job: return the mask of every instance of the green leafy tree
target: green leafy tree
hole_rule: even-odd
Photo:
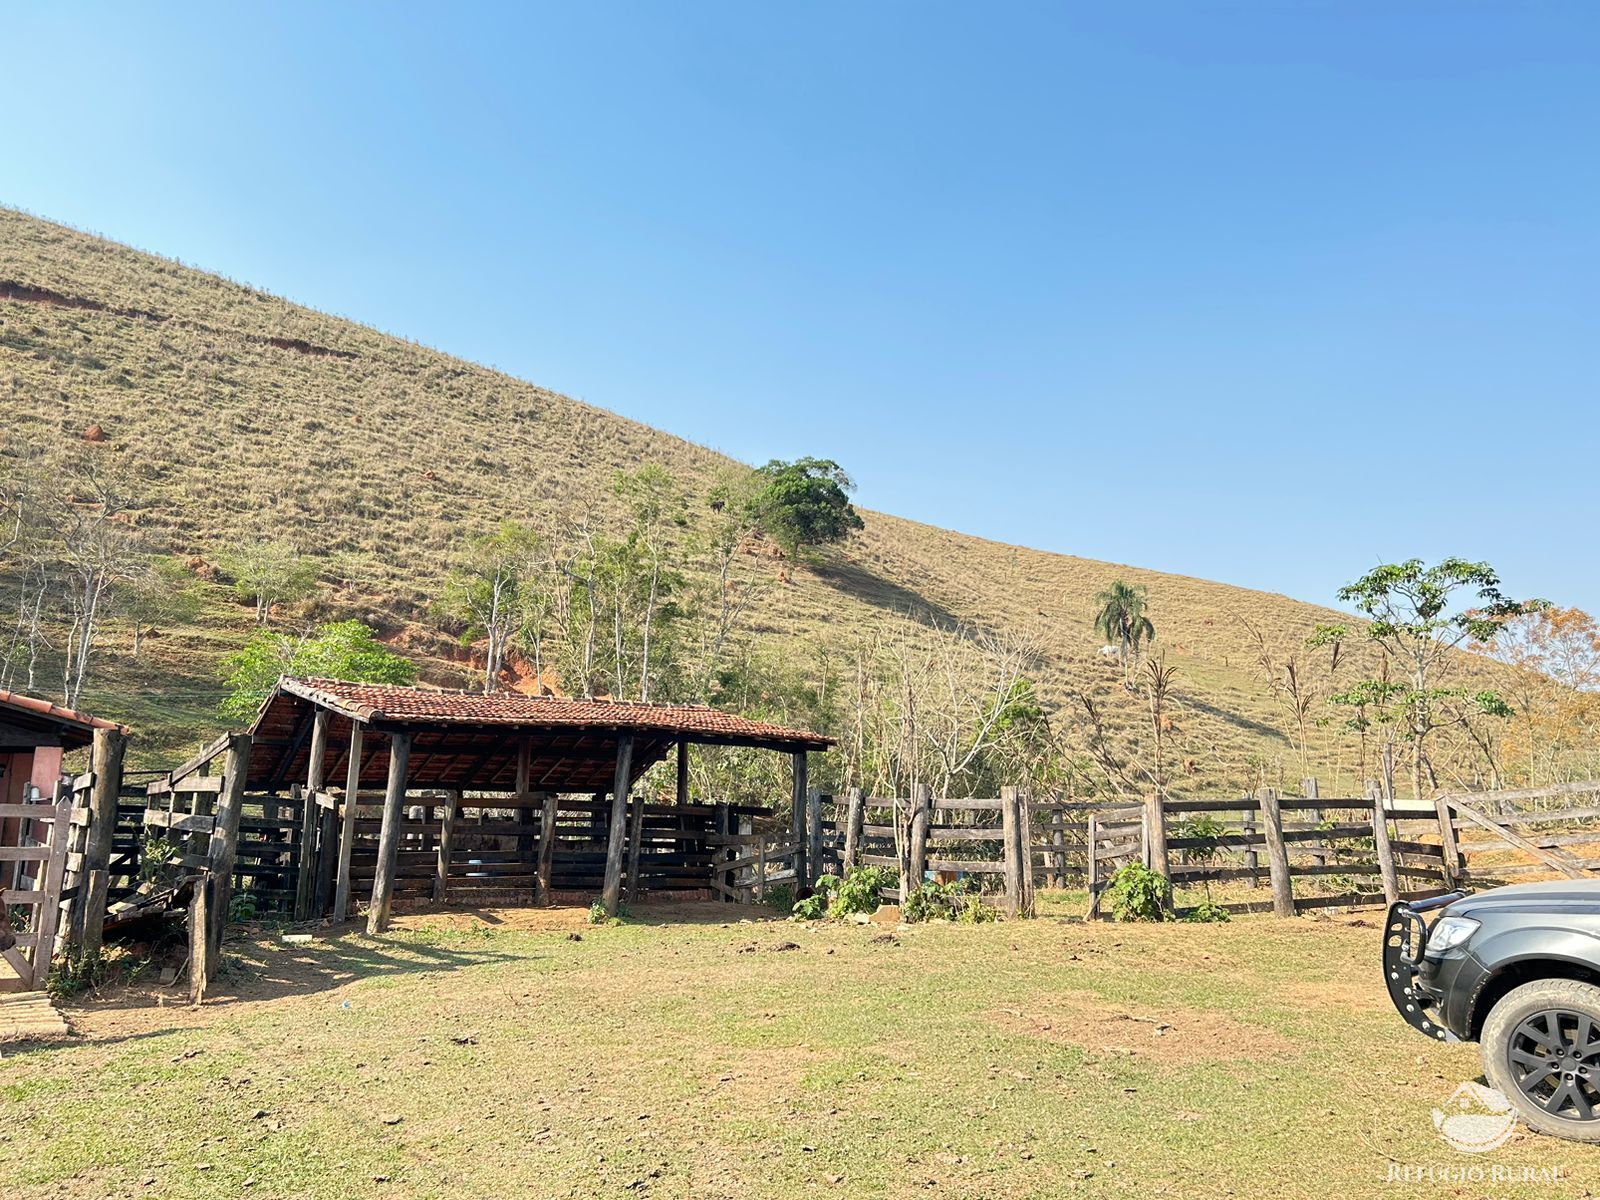
[[[282,676],[335,678],[349,681],[409,685],[417,680],[415,664],[380,643],[372,629],[357,620],[329,623],[300,638],[269,630],[258,631],[243,647],[223,657],[221,666],[227,694],[220,708],[230,719],[250,720]]]
[[[266,624],[274,604],[306,599],[315,591],[319,573],[316,561],[301,555],[297,548],[285,541],[272,540],[250,543],[235,551],[220,556],[219,565],[225,574],[232,578],[234,592],[240,599],[254,603],[258,624]]]
[[[1474,719],[1506,715],[1510,712],[1496,693],[1447,685],[1464,643],[1492,644],[1507,620],[1544,606],[1542,601],[1515,602],[1503,593],[1498,576],[1489,564],[1450,557],[1431,567],[1414,558],[1401,563],[1381,565],[1337,592],[1340,601],[1351,604],[1370,620],[1364,631],[1394,667],[1394,674],[1365,679],[1332,698],[1334,702],[1376,713],[1379,721],[1400,726],[1411,747],[1414,795],[1423,797],[1426,783],[1439,785],[1427,751],[1429,735],[1446,726],[1457,726],[1475,735]],[[1469,594],[1472,603],[1462,603],[1462,593]]]
[[[1147,590],[1143,587],[1117,580],[1093,599],[1097,609],[1094,619],[1094,628],[1108,641],[1119,645],[1126,678],[1130,678],[1143,642],[1155,640],[1156,630],[1148,614]]]
[[[806,457],[790,462],[773,460],[757,471],[759,486],[749,501],[749,511],[760,529],[775,540],[790,557],[802,557],[818,548],[842,541],[865,525],[848,498],[855,484],[837,462]]]

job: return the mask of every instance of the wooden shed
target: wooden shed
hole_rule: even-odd
[[[386,929],[396,894],[445,896],[454,889],[492,880],[545,902],[556,891],[598,892],[608,911],[616,911],[625,878],[629,894],[690,886],[708,888],[713,871],[706,845],[716,831],[717,805],[691,803],[687,756],[691,745],[743,746],[775,751],[791,758],[796,882],[807,879],[804,839],[808,753],[830,747],[833,739],[696,705],[650,704],[504,693],[484,694],[317,679],[282,679],[249,731],[244,792],[253,796],[286,794],[302,815],[298,912],[347,917],[353,899],[369,897],[368,929]],[[646,769],[676,755],[675,804],[629,803],[633,786]],[[462,824],[463,810],[476,810],[476,824]]]

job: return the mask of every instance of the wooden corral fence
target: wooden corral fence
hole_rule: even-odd
[[[531,901],[556,892],[593,896],[603,888],[612,806],[608,800],[534,792],[525,795],[441,791],[408,794],[396,864],[394,896],[458,901],[487,900]],[[714,862],[731,841],[719,831],[727,827],[730,812],[770,815],[770,810],[724,805],[654,803],[635,795],[628,800],[629,851],[624,873],[627,900],[634,901],[644,894],[711,893],[726,869]],[[383,794],[359,792],[351,827],[350,879],[355,895],[366,895],[376,872]],[[321,913],[338,876],[331,838],[313,838],[299,908],[311,914]],[[344,822],[347,813],[342,795],[323,792],[316,796],[318,808]]]
[[[1435,802],[1441,812],[1448,811],[1454,876],[1466,884],[1485,885],[1544,877],[1588,878],[1600,875],[1600,781],[1583,781],[1533,788],[1461,794],[1442,793]]]
[[[41,991],[47,984],[58,928],[58,919],[74,813],[74,799],[80,780],[60,782],[54,797],[47,801],[30,784],[31,794],[24,803],[0,804],[0,820],[19,820],[22,828],[15,845],[0,846],[0,861],[17,864],[9,887],[0,888],[0,904],[4,905],[9,918],[0,923],[0,992]]]

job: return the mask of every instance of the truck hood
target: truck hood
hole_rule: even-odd
[[[1508,886],[1469,896],[1448,906],[1445,914],[1479,918],[1485,915],[1504,912],[1548,913],[1570,915],[1600,915],[1600,879],[1589,881],[1567,880]]]

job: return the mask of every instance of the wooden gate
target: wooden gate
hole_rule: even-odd
[[[0,826],[9,819],[19,822],[15,844],[0,845],[0,860],[16,863],[12,887],[0,891],[0,983],[0,993],[45,989],[55,943],[73,809],[70,785],[62,783],[53,802],[0,804]]]

